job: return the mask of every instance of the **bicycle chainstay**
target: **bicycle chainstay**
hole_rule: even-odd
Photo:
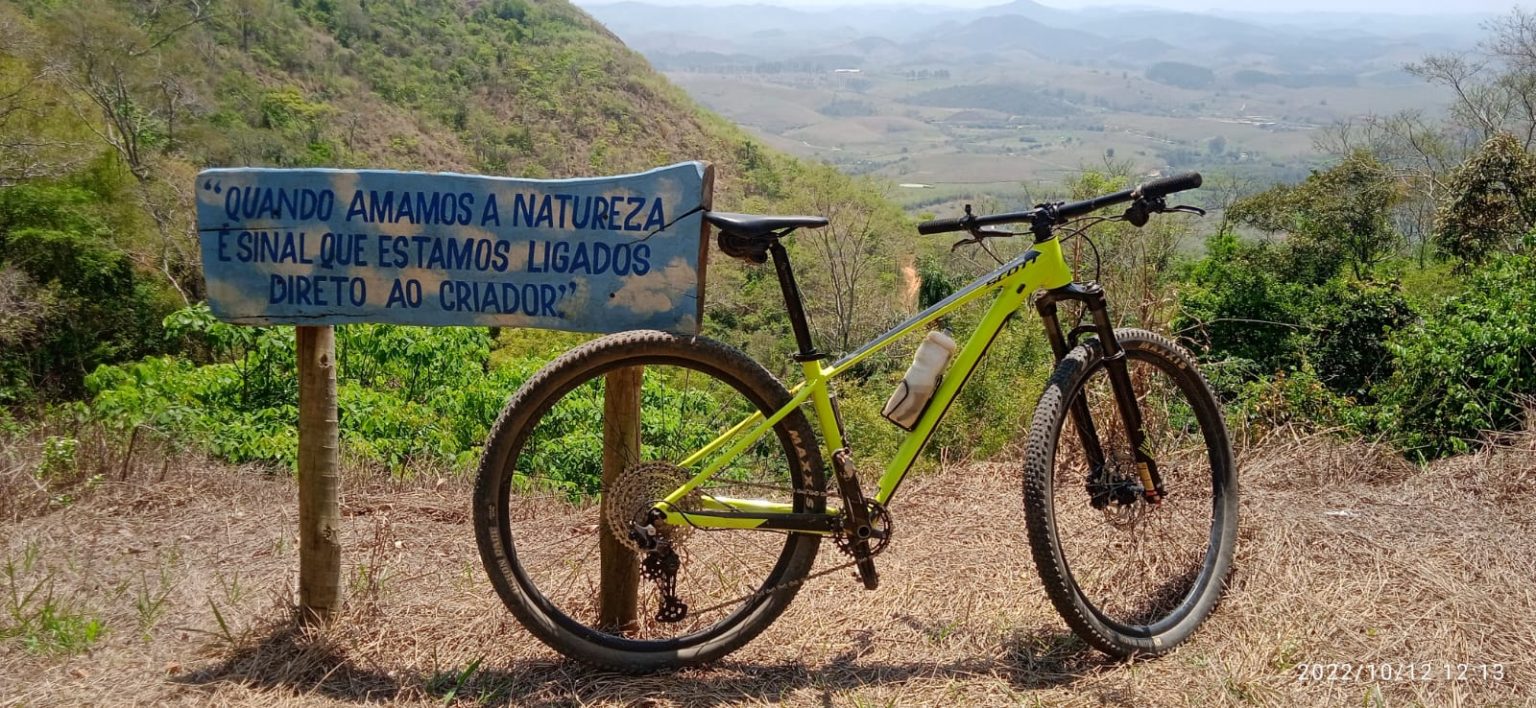
[[[854,555],[851,539],[845,539],[843,532],[832,536],[840,551],[854,557],[849,561],[793,580],[787,581],[730,599],[693,611],[696,615],[736,605],[742,602],[768,596],[780,591],[796,587],[808,581],[857,566],[861,562],[874,558],[888,547],[891,536],[892,521],[888,511],[877,502],[871,500],[867,502],[870,518],[882,521],[884,535],[877,543],[869,544],[869,553],[862,558]],[[679,621],[686,616],[687,606],[683,603],[684,615],[668,620],[661,617],[669,609],[667,590],[663,589],[663,607],[658,613],[658,621]],[[830,493],[799,490],[795,494],[828,498]],[[647,556],[643,565],[650,565],[650,555],[656,555],[654,551]],[[669,548],[666,552],[676,555]],[[675,579],[675,566],[672,570]]]

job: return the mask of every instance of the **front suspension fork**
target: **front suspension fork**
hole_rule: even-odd
[[[1089,332],[1097,335],[1104,355],[1104,362],[1119,413],[1133,451],[1144,497],[1150,503],[1159,504],[1165,493],[1156,462],[1146,450],[1143,420],[1125,360],[1126,356],[1116,337],[1107,313],[1107,303],[1102,286],[1091,282],[1086,284],[1073,283],[1043,293],[1036,302],[1036,307],[1045,325],[1046,334],[1058,364],[1065,358],[1080,335]],[[1106,460],[1085,396],[1074,396],[1069,411],[1091,469],[1098,470],[1104,467]],[[1064,336],[1059,323],[1056,303],[1061,300],[1075,300],[1085,304],[1093,320],[1092,327],[1079,327]]]

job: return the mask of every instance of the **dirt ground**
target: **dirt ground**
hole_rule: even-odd
[[[0,526],[0,706],[172,704],[278,706],[375,702],[540,705],[1202,705],[1533,705],[1536,697],[1536,521],[1528,500],[1536,484],[1536,437],[1528,435],[1481,453],[1418,469],[1368,448],[1311,438],[1269,444],[1242,459],[1243,500],[1238,565],[1227,599],[1196,637],[1167,657],[1128,663],[1110,661],[1072,637],[1042,594],[1023,532],[1018,464],[990,463],[946,470],[910,481],[892,509],[898,536],[880,560],[883,587],[868,593],[842,572],[811,582],[776,625],[715,667],[638,678],[598,672],[564,661],[521,629],[493,595],[475,552],[465,481],[349,484],[344,500],[348,609],[330,629],[305,634],[288,619],[297,570],[295,486],[288,477],[210,464],[167,469],[161,481],[104,482],[90,494],[46,514]],[[835,551],[824,545],[821,565],[835,562]]]

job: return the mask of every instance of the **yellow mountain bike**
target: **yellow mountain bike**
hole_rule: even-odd
[[[797,229],[824,226],[825,218],[708,214],[724,253],[758,263],[773,262],[806,380],[791,390],[736,348],[702,337],[639,330],[606,336],[570,350],[527,380],[495,424],[480,465],[473,503],[478,545],[490,579],[505,604],[535,636],[571,658],[636,673],[712,661],[745,644],[781,614],[807,579],[852,565],[868,589],[877,586],[876,558],[898,534],[890,504],[920,452],[1010,316],[1033,300],[1058,363],[1046,385],[1027,433],[1023,491],[1034,561],[1048,595],[1073,630],[1089,644],[1114,656],[1157,655],[1183,642],[1212,612],[1231,568],[1237,529],[1238,491],[1233,457],[1219,407],[1190,354],[1159,334],[1112,327],[1100,285],[1075,282],[1056,231],[1112,219],[1143,226],[1153,213],[1200,210],[1165,204],[1164,196],[1200,186],[1199,174],[1185,174],[1081,202],[1048,204],[1021,212],[925,222],[921,233],[967,232],[966,244],[1016,234],[996,226],[1027,223],[1034,247],[835,362],[815,348],[782,238]],[[957,354],[873,490],[866,493],[854,469],[832,382],[890,344],[989,294],[993,303]],[[1092,321],[1064,331],[1057,313],[1061,301],[1077,301]],[[844,562],[812,573],[821,540],[832,539]],[[1088,217],[1100,208],[1130,203],[1120,216]]]

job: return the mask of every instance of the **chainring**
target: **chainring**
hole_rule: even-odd
[[[890,513],[884,506],[873,500],[867,500],[866,504],[869,514],[870,525],[873,532],[871,538],[867,539],[867,552],[862,554],[863,558],[871,558],[885,550],[891,539],[894,527]],[[861,556],[856,550],[856,541],[845,533],[839,533],[834,536],[834,541],[841,552],[858,560]]]
[[[630,467],[620,473],[615,482],[605,488],[601,504],[603,524],[612,536],[637,555],[643,555],[654,549],[645,547],[632,535],[631,531],[650,529],[657,541],[665,540],[674,548],[679,548],[694,531],[692,526],[676,526],[668,524],[663,520],[652,520],[651,510],[660,506],[676,512],[695,510],[701,495],[697,490],[692,491],[676,504],[667,505],[663,499],[688,480],[689,476],[681,468],[666,462],[651,462]]]

